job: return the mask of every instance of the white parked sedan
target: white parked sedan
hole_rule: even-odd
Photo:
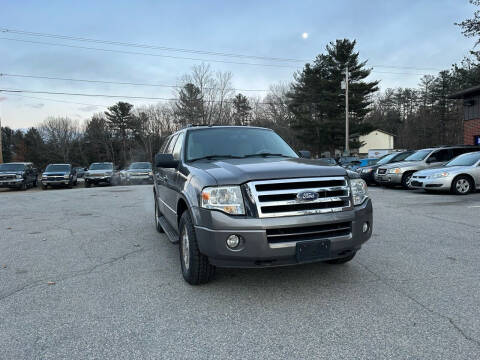
[[[440,168],[428,169],[422,170],[414,173],[410,182],[410,187],[413,188],[423,189],[427,191],[450,191],[456,194],[465,195],[480,188],[480,151],[463,154],[453,159]]]

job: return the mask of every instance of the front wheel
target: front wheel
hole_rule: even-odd
[[[91,187],[91,183],[87,181],[85,181],[85,186],[86,188],[90,188]]]
[[[191,285],[195,285],[207,283],[213,278],[215,271],[215,267],[209,263],[208,257],[200,253],[193,224],[189,212],[185,211],[182,215],[180,222],[179,249],[182,274],[185,280]]]
[[[410,184],[413,173],[408,173],[404,174],[401,181],[402,187],[406,189],[410,189]]]
[[[465,195],[471,192],[473,188],[472,182],[468,177],[464,176],[459,176],[453,180],[452,185],[452,192],[457,195]]]

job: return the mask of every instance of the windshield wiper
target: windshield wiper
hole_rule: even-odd
[[[243,158],[239,156],[227,155],[208,155],[206,156],[200,157],[188,160],[190,161],[188,162],[192,162],[200,160],[211,160],[217,158],[224,158],[235,159],[239,159]]]
[[[253,157],[258,157],[256,156],[263,157],[271,156],[284,157],[289,158],[291,157],[283,154],[277,153],[257,153],[255,154],[250,154],[243,156],[244,158]]]

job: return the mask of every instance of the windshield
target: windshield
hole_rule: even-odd
[[[70,165],[55,165],[51,164],[50,166],[49,164],[45,170],[45,172],[66,172],[70,171]]]
[[[152,169],[152,167],[151,163],[147,162],[139,162],[137,163],[133,163],[129,166],[129,170],[136,169]]]
[[[428,149],[426,150],[420,150],[405,158],[405,161],[419,161],[423,160],[430,154],[432,150],[428,150]]]
[[[273,155],[294,158],[299,157],[281,137],[271,130],[255,128],[233,128],[212,128],[199,130],[189,131],[187,140],[186,157],[187,161],[198,159],[210,156],[215,157],[248,157]]]
[[[89,170],[111,170],[113,169],[113,165],[110,163],[94,163],[90,166]]]
[[[377,165],[380,165],[389,163],[397,154],[398,153],[393,153],[385,156],[378,160]]]
[[[472,166],[480,160],[480,152],[475,152],[473,153],[469,153],[461,155],[453,159],[444,166]]]
[[[23,164],[0,164],[0,171],[21,171],[25,170],[25,165]]]

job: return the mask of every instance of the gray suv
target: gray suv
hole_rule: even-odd
[[[480,150],[480,148],[475,146],[461,145],[457,146],[448,146],[418,150],[403,161],[382,166],[377,169],[375,175],[375,180],[378,184],[392,186],[400,185],[407,189],[410,188],[410,184],[413,173],[417,171],[429,168],[441,167],[445,163],[459,155],[466,153]]]
[[[279,266],[319,261],[337,264],[349,262],[372,234],[372,203],[368,196],[366,184],[357,174],[336,166],[327,166],[317,161],[308,159],[309,152],[300,152],[304,158],[300,157],[283,139],[270,129],[239,126],[202,126],[183,129],[168,138],[155,158],[154,181],[155,219],[157,230],[166,234],[171,242],[179,244],[180,260],[183,277],[190,284],[206,283],[213,277],[215,267],[228,267],[249,268]]]

